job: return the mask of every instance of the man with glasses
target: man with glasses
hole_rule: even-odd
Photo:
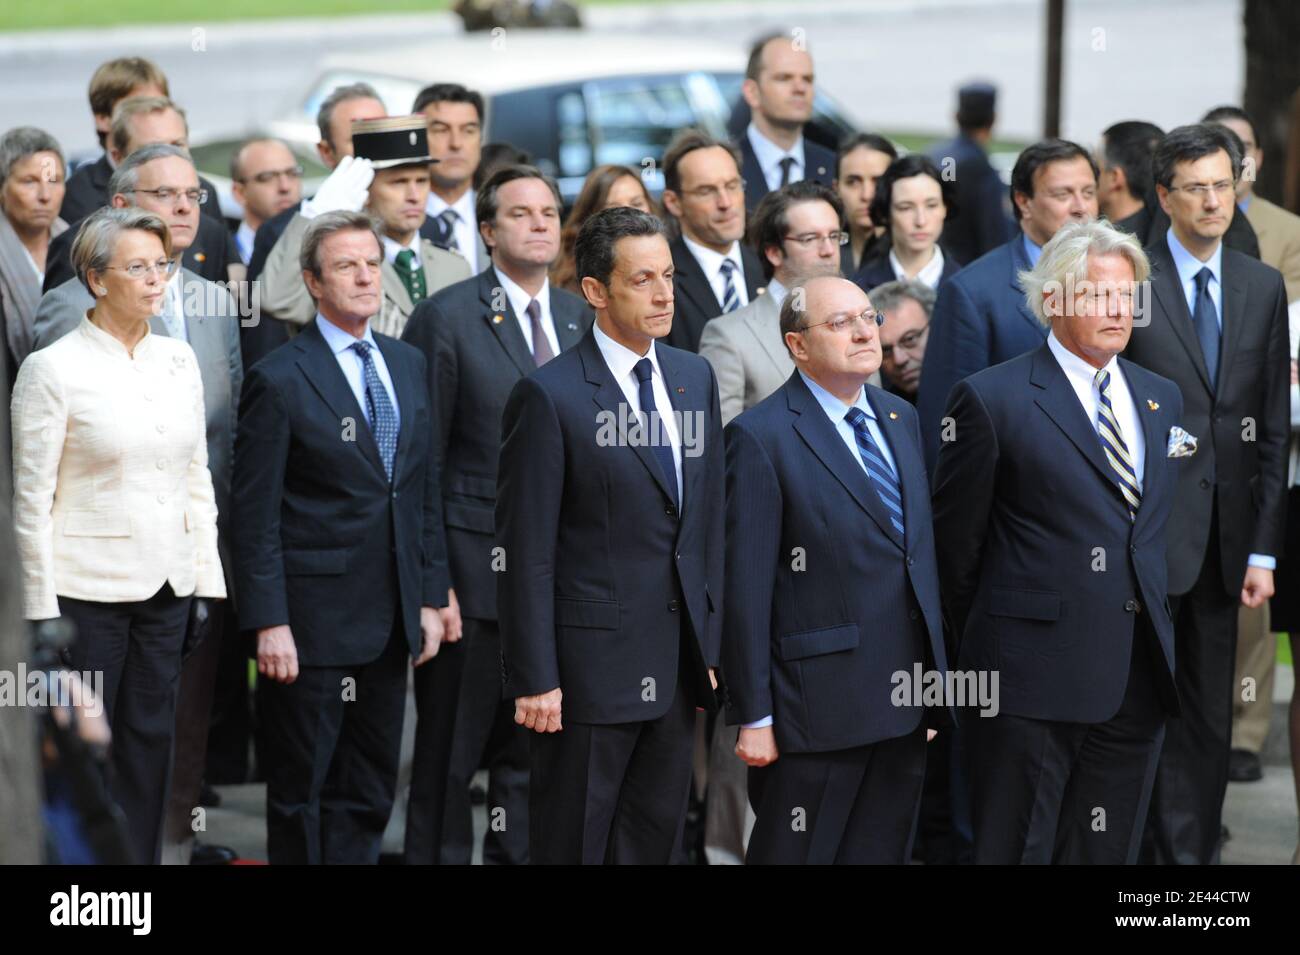
[[[1242,160],[1237,138],[1217,123],[1178,127],[1164,136],[1152,157],[1157,197],[1171,224],[1149,247],[1153,273],[1145,320],[1136,327],[1126,353],[1131,360],[1177,383],[1186,405],[1181,425],[1199,441],[1198,452],[1181,466],[1170,529],[1168,591],[1176,633],[1177,685],[1184,717],[1170,723],[1152,795],[1144,862],[1206,864],[1218,861],[1222,805],[1227,783],[1233,696],[1242,689],[1233,685],[1238,606],[1258,607],[1274,593],[1273,572],[1284,542],[1290,369],[1285,286],[1279,271],[1225,245],[1223,239],[1236,212],[1235,191]]]
[[[928,712],[910,696],[899,706],[896,673],[947,671],[929,490],[916,413],[908,403],[867,383],[881,363],[878,316],[864,292],[843,277],[821,276],[795,286],[783,300],[779,327],[797,370],[780,390],[732,422],[726,429],[726,548],[723,627],[723,667],[728,689],[727,722],[741,725],[735,751],[751,768],[750,795],[758,816],[745,861],[781,864],[902,864],[908,860],[925,769]]]
[[[211,472],[218,512],[218,540],[223,566],[230,578],[230,494],[234,436],[243,372],[239,346],[239,312],[225,289],[182,266],[183,257],[198,235],[203,189],[188,152],[176,146],[155,143],[135,151],[117,166],[109,183],[110,204],[116,208],[136,207],[160,216],[170,231],[173,255],[157,314],[150,321],[150,333],[186,340],[197,354],[207,418],[208,467]],[[203,641],[184,664],[178,701],[172,795],[164,836],[163,861],[189,862],[195,850],[191,814],[199,799],[216,666],[222,641],[215,635]],[[45,347],[76,328],[94,301],[83,284],[75,277],[43,295],[35,320],[34,351]],[[199,857],[206,861],[231,861],[235,853],[222,847],[200,846]],[[224,621],[210,621],[208,633],[220,634]],[[143,279],[148,270],[141,266],[139,278]]]
[[[882,354],[881,373],[886,390],[915,404],[922,369],[930,319],[936,298],[936,291],[922,281],[911,279],[885,283],[871,290],[869,296],[874,306],[884,319],[879,332]]]
[[[235,243],[245,266],[250,262],[257,230],[263,222],[298,203],[301,198],[303,169],[287,145],[277,139],[255,139],[243,143],[232,156],[231,165],[232,193],[244,210],[244,216],[235,234]]]
[[[751,302],[760,290],[761,266],[754,252],[740,243],[745,231],[744,181],[741,177],[739,156],[733,146],[690,128],[678,134],[666,149],[663,162],[665,185],[663,206],[678,222],[681,234],[670,243],[675,270],[675,313],[666,344],[697,352],[705,323],[716,316],[733,312]]]

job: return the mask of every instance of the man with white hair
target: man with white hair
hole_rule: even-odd
[[[998,713],[963,720],[970,755],[975,862],[980,863],[1135,863],[1168,715],[1179,712],[1174,682],[1173,626],[1167,603],[1166,526],[1174,499],[1179,459],[1195,452],[1195,439],[1181,430],[1182,398],[1175,384],[1118,357],[1132,334],[1134,292],[1149,277],[1149,264],[1137,240],[1102,222],[1068,222],[1046,245],[1035,267],[1019,275],[1028,307],[1050,331],[1043,346],[957,383],[946,411],[956,422],[955,438],[942,446],[935,475],[934,522],[943,599],[960,647],[958,671],[994,671],[998,676]]]

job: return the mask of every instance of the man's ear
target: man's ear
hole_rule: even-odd
[[[784,261],[784,254],[779,246],[768,245],[763,248],[763,254],[766,259],[772,266],[774,270],[779,269]]]
[[[671,190],[665,189],[662,194],[662,202],[666,211],[675,218],[680,219],[682,212],[681,200],[677,193]]]
[[[479,222],[479,228],[480,236],[490,252],[495,250],[495,244],[493,239],[494,227],[491,223],[485,222]]]
[[[752,111],[757,110],[760,100],[760,95],[757,81],[752,79],[745,79],[742,85],[741,90],[742,96]]]
[[[338,164],[332,146],[325,140],[320,140],[317,144],[317,148],[318,154],[326,167],[331,170]]]
[[[320,280],[311,270],[303,270],[302,275],[304,281],[313,300],[319,302],[321,298],[321,285]]]
[[[1164,185],[1156,184],[1156,195],[1161,209],[1171,218],[1168,199],[1169,191]]]
[[[807,355],[806,344],[801,333],[797,332],[787,332],[784,336],[784,343],[794,359],[799,360],[805,360]]]
[[[608,303],[608,289],[598,280],[591,276],[582,278],[580,285],[584,296],[593,309],[601,309],[606,307]]]
[[[112,196],[110,202],[111,207],[116,208],[127,208],[129,204],[125,195],[119,193]]]

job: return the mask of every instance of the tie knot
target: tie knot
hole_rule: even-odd
[[[735,270],[736,266],[733,260],[725,258],[720,266],[720,270],[724,278],[729,278]]]
[[[540,303],[535,299],[531,299],[526,307],[525,312],[530,319],[536,321],[540,319]]]
[[[1108,387],[1110,375],[1109,371],[1105,369],[1101,369],[1096,374],[1094,379],[1100,392],[1105,392]]]
[[[414,271],[415,267],[415,253],[409,249],[403,249],[397,253],[395,260],[395,264],[400,267],[409,271]]]
[[[644,383],[651,380],[653,372],[653,368],[652,364],[648,358],[643,358],[634,365],[634,372],[639,382]]]
[[[1199,291],[1203,291],[1208,287],[1210,280],[1213,276],[1213,272],[1207,267],[1202,267],[1196,274],[1194,278]]]
[[[439,217],[448,227],[452,227],[459,218],[459,215],[455,209],[448,208],[439,213]]]
[[[857,407],[851,407],[846,413],[845,418],[855,430],[861,430],[866,424],[867,416],[863,410]]]
[[[370,358],[370,352],[371,346],[369,342],[363,341],[358,341],[353,343],[350,347],[356,351],[364,362],[369,362]]]
[[[780,159],[779,164],[783,171],[788,172],[795,163],[796,161],[795,157],[791,156],[785,156]]]

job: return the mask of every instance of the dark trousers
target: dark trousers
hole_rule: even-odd
[[[450,762],[446,780],[446,799],[441,864],[471,864],[473,832],[469,785],[478,767],[485,764],[489,771],[487,802],[488,823],[482,856],[485,864],[526,864],[528,860],[528,822],[529,730],[514,722],[514,700],[502,700],[500,635],[496,621],[465,619],[462,641],[464,662],[453,725]]]
[[[750,791],[757,818],[746,857],[746,864],[907,864],[919,809],[926,762],[926,729],[923,723],[907,735],[849,749],[818,753],[782,753],[771,766],[750,770]]]
[[[373,864],[378,861],[384,831],[394,804],[405,702],[406,672],[410,659],[407,643],[401,633],[401,615],[397,612],[394,632],[380,657],[365,664],[324,667],[303,666],[294,682],[287,685],[265,678],[263,721],[267,751],[266,763],[268,858],[272,864]]]
[[[239,631],[235,613],[227,613],[219,635],[211,714],[208,734],[205,776],[214,785],[240,784],[250,780],[249,753],[253,730],[253,706],[250,682],[250,641]]]
[[[1088,724],[1041,720],[1002,713],[993,717],[969,716],[964,723],[964,742],[969,746],[974,834],[974,863],[980,864],[1134,864],[1137,860],[1167,717],[1157,689],[1153,655],[1161,652],[1142,614],[1134,630],[1128,681],[1119,711],[1105,722]]]
[[[467,634],[457,643],[444,643],[435,657],[415,670],[413,681],[416,713],[414,744],[404,840],[404,859],[407,864],[440,864],[447,804],[447,778],[450,766],[458,696],[466,658]]]
[[[563,731],[544,735],[530,731],[529,844],[531,864],[666,864],[675,860],[680,846],[692,774],[696,707],[683,677],[689,664],[683,653],[674,696],[667,711],[658,719],[620,724],[596,725],[564,721]]]
[[[181,654],[192,597],[177,597],[166,582],[156,594],[144,601],[117,603],[94,602],[58,597],[60,613],[76,626],[76,637],[68,656],[72,670],[102,672],[103,702],[112,735],[108,788],[126,818],[129,840],[138,863],[155,864],[160,861],[164,815],[170,794],[177,696],[181,670]]]
[[[1211,525],[1211,541],[1198,581],[1187,594],[1169,598],[1175,626],[1176,685],[1181,703],[1182,717],[1170,720],[1152,798],[1142,861],[1149,864],[1211,864],[1218,863],[1222,807],[1226,793],[1231,734],[1239,595],[1225,593],[1221,575],[1217,519]]]

